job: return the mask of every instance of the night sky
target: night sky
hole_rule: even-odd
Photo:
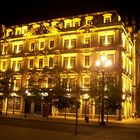
[[[0,12],[0,23],[8,26],[27,23],[32,22],[51,19],[53,18],[66,17],[79,14],[93,13],[96,12],[111,10],[117,10],[117,11],[121,16],[124,20],[127,16],[130,20],[134,14],[136,18],[140,25],[140,7],[138,1],[139,0],[131,0],[130,2],[126,0],[116,0],[118,1],[112,0],[10,0],[13,2],[9,2],[5,0],[1,2],[0,7],[1,5]],[[123,2],[126,1],[128,2]]]

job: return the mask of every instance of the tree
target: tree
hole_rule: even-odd
[[[11,96],[12,91],[13,93],[14,87],[14,72],[10,70],[6,70],[8,71],[0,71],[0,92],[3,93],[3,99],[7,99],[6,114],[7,116],[8,106],[8,101]]]

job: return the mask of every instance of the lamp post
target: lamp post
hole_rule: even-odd
[[[29,106],[28,105],[28,98],[27,100],[28,96],[31,96],[31,93],[26,89],[25,93],[26,97],[25,99],[25,103],[24,116],[25,118],[27,115],[28,110],[27,112],[27,110]]]
[[[17,95],[15,94],[17,93],[12,93],[11,95],[13,98],[13,113],[14,115],[15,105],[15,100]]]
[[[89,99],[89,95],[87,93],[83,95],[83,99],[85,100],[85,121],[88,122],[88,118],[89,119],[87,115],[87,100]]]
[[[104,118],[104,85],[105,87],[104,82],[105,69],[109,67],[110,65],[111,67],[111,62],[105,55],[101,55],[99,59],[100,60],[97,60],[95,64],[96,66],[97,67],[98,67],[100,72],[101,72],[102,81],[100,82],[102,83],[101,90],[101,96],[100,94],[101,98],[101,120],[100,125],[105,125]]]

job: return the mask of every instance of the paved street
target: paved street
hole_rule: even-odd
[[[78,123],[78,134],[79,135],[75,136],[75,121],[73,120],[66,120],[58,118],[57,119],[53,118],[46,119],[46,118],[40,116],[32,115],[31,115],[26,118],[21,115],[14,115],[10,114],[6,116],[1,114],[0,118],[0,129],[1,139],[8,140],[29,140],[27,139],[42,140],[46,139],[49,140],[80,140],[92,140],[96,139],[101,140],[138,140],[140,136],[140,119],[129,119],[121,121],[111,121],[103,127],[104,126],[99,126],[97,122],[92,122],[91,120],[88,124],[81,120]]]

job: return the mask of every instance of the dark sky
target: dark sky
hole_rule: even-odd
[[[24,23],[34,22],[37,21],[44,20],[61,17],[69,16],[79,14],[83,14],[95,12],[110,10],[117,10],[120,15],[125,19],[127,15],[130,19],[134,14],[139,23],[140,21],[140,7],[138,1],[139,0],[116,0],[118,1],[112,0],[11,0],[11,3],[6,0],[1,2],[0,15],[0,23],[8,26],[13,25]]]

